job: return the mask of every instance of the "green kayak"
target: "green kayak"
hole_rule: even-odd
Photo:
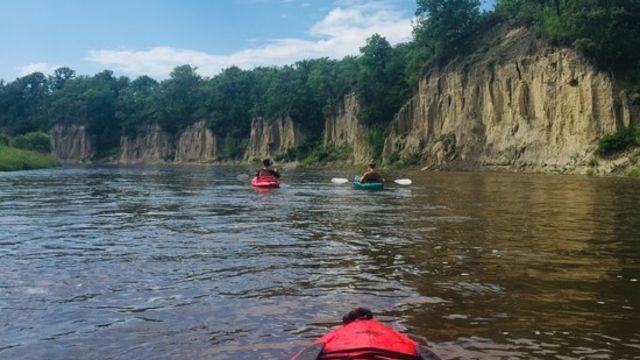
[[[360,176],[356,175],[353,182],[353,187],[354,189],[365,190],[369,190],[374,191],[383,190],[384,184],[383,182],[369,182],[361,183],[360,180]]]

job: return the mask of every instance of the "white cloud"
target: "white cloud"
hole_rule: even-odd
[[[381,34],[392,44],[410,40],[412,28],[411,18],[403,17],[401,13],[383,2],[365,3],[346,1],[343,6],[332,9],[325,17],[313,25],[308,32],[310,39],[285,38],[273,40],[264,45],[249,48],[225,55],[217,55],[186,49],[179,49],[168,47],[156,47],[144,50],[94,50],[89,52],[87,60],[105,67],[133,75],[143,74],[165,78],[176,66],[187,64],[197,67],[200,74],[207,76],[212,76],[233,65],[246,69],[262,66],[281,65],[291,64],[299,60],[326,57],[339,59],[345,56],[358,54],[359,48],[365,44],[366,39],[375,33]]]
[[[35,72],[40,72],[46,75],[53,74],[54,70],[61,67],[61,65],[50,64],[43,62],[38,63],[31,63],[17,68],[18,72],[19,72],[19,76],[25,76],[31,74]]]

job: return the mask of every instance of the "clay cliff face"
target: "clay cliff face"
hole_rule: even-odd
[[[52,152],[62,163],[81,163],[90,162],[95,154],[95,150],[93,149],[90,136],[84,126],[80,125],[68,125],[56,124],[50,129],[49,134],[52,145]]]
[[[357,97],[352,93],[346,95],[338,105],[335,110],[335,115],[326,118],[323,139],[325,144],[333,144],[337,146],[347,145],[353,150],[351,161],[358,163],[364,163],[371,160],[372,154],[372,149],[367,141],[368,129],[364,124],[357,116],[359,108]]]
[[[485,166],[536,171],[556,171],[579,172],[578,168],[588,163],[601,137],[630,125],[640,125],[640,94],[628,95],[618,90],[613,75],[598,70],[575,51],[550,45],[525,28],[511,29],[500,28],[487,35],[486,44],[491,44],[468,58],[428,72],[420,82],[417,93],[396,115],[384,146],[383,156],[417,159],[429,167],[466,167]],[[151,126],[134,139],[122,138],[120,163],[144,163],[164,161],[189,162],[208,162],[226,159],[220,139],[202,121],[192,125],[176,138],[162,131],[158,125]],[[352,161],[360,163],[368,161],[372,155],[372,148],[367,142],[369,130],[357,117],[359,106],[355,94],[348,94],[339,103],[333,115],[325,119],[324,144],[345,145],[352,149]],[[252,123],[249,142],[244,154],[245,160],[275,156],[301,144],[306,136],[288,115],[273,119],[255,118]],[[64,162],[89,162],[96,153],[84,125],[56,125],[50,131],[53,153]]]
[[[288,116],[284,116],[274,119],[255,118],[252,122],[249,142],[244,155],[244,160],[252,160],[255,158],[261,158],[272,157],[278,154],[284,153],[287,149],[295,147],[301,144],[304,140],[305,136],[297,124]]]
[[[219,160],[223,158],[221,139],[206,127],[205,121],[200,121],[188,127],[178,138],[175,158],[176,162],[209,162]]]
[[[534,34],[523,28],[510,31],[498,39],[498,54],[486,54],[484,59],[465,70],[458,66],[429,72],[420,83],[417,95],[403,107],[394,120],[391,132],[386,140],[383,155],[388,156],[393,153],[406,157],[416,156],[425,160],[428,165],[439,166],[457,162],[465,162],[477,165],[524,167],[534,170],[565,166],[585,158],[595,150],[599,137],[617,130],[622,126],[637,123],[637,112],[629,106],[629,102],[616,90],[614,81],[609,74],[598,71],[585,59],[573,50],[554,48],[535,38]]]
[[[122,137],[120,142],[121,154],[118,162],[128,164],[151,163],[155,163],[173,160],[175,152],[173,137],[169,134],[161,129],[158,124],[153,124],[146,128],[136,138]]]

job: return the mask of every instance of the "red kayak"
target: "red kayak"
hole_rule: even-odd
[[[374,319],[363,319],[353,321],[328,333],[315,341],[301,352],[294,356],[291,360],[314,360],[365,359],[394,360],[398,359],[407,360],[441,360],[438,356],[429,350],[421,346],[406,336]]]
[[[260,188],[278,188],[280,184],[277,178],[269,176],[257,176],[252,178],[251,182],[252,186]]]

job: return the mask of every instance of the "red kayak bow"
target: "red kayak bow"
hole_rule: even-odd
[[[318,339],[290,360],[347,360],[366,359],[389,360],[441,360],[438,356],[429,350],[421,346],[406,336],[374,319],[356,320],[330,332]]]

